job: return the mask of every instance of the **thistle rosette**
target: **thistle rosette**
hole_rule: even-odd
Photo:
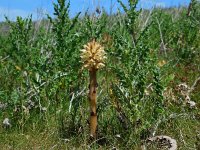
[[[106,52],[104,51],[104,47],[99,43],[94,40],[90,42],[85,45],[84,44],[84,49],[80,50],[81,52],[81,56],[80,56],[84,65],[83,64],[83,68],[85,68],[89,70],[95,69],[97,70],[103,68],[105,65],[106,56]]]

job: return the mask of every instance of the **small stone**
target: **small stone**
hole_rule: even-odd
[[[46,107],[42,107],[41,109],[44,113],[45,111],[46,113],[47,109]]]
[[[193,101],[188,101],[187,104],[188,104],[190,108],[195,108],[196,107],[196,103]]]
[[[121,138],[120,134],[116,134],[115,137],[117,138]]]
[[[63,139],[63,140],[65,143],[71,141],[68,139]]]
[[[112,147],[111,150],[119,150],[115,147]]]
[[[5,104],[0,102],[0,109],[4,110],[5,108],[6,110],[7,104],[6,102]]]
[[[185,99],[187,103],[190,102],[190,98],[189,95],[186,95]]]
[[[7,118],[5,118],[3,122],[3,126],[7,128],[7,127],[11,127],[10,120]]]

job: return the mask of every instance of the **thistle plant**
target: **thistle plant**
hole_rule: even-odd
[[[105,66],[105,64],[106,54],[104,50],[104,46],[103,48],[100,43],[99,43],[94,40],[93,40],[85,45],[84,44],[84,49],[81,50],[81,57],[83,65],[83,70],[84,68],[88,70],[89,70],[89,78],[90,76],[89,85],[89,94],[88,96],[90,104],[90,136],[94,138],[96,137],[97,121],[97,85],[98,87],[97,80],[97,75],[96,77],[97,71],[101,68]]]

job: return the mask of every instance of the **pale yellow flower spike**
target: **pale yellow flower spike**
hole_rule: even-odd
[[[105,61],[107,57],[105,56],[106,54],[105,50],[104,52],[104,47],[99,43],[94,40],[90,42],[83,46],[85,48],[80,50],[81,52],[81,57],[80,55],[82,63],[84,64],[83,67],[89,70],[94,69],[100,69],[104,67],[105,65]]]

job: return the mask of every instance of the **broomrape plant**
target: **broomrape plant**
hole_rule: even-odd
[[[90,136],[96,138],[97,120],[97,88],[98,84],[97,83],[97,79],[96,75],[97,71],[105,66],[106,54],[103,47],[97,42],[96,43],[95,39],[93,40],[85,45],[84,44],[84,49],[81,50],[81,57],[83,64],[83,68],[88,69],[89,71],[90,82],[89,85],[89,96],[88,94],[90,105]]]
[[[200,46],[200,30],[199,26],[200,10],[200,1],[192,0],[188,7],[172,8],[155,8],[151,10],[138,10],[138,0],[127,0],[127,6],[121,0],[117,0],[124,11],[109,15],[105,9],[98,7],[95,13],[88,11],[84,14],[77,13],[76,17],[70,18],[70,0],[58,0],[53,4],[54,10],[53,16],[37,21],[33,21],[31,16],[27,18],[17,17],[15,21],[0,22],[0,79],[0,121],[2,125],[0,137],[0,144],[3,149],[25,149],[29,147],[36,147],[43,149],[140,149],[142,142],[145,149],[149,149],[148,143],[157,143],[162,145],[168,143],[168,149],[172,146],[169,137],[161,134],[171,135],[171,139],[176,139],[179,149],[198,149],[200,136],[199,131],[200,124],[199,101],[200,96],[199,92]],[[89,91],[85,92],[88,83]],[[90,99],[87,104],[84,99]],[[198,78],[193,85],[194,78]],[[88,134],[93,138],[88,139]],[[85,122],[89,121],[89,127]],[[192,85],[188,90],[188,85]],[[178,89],[183,87],[187,89]]]

